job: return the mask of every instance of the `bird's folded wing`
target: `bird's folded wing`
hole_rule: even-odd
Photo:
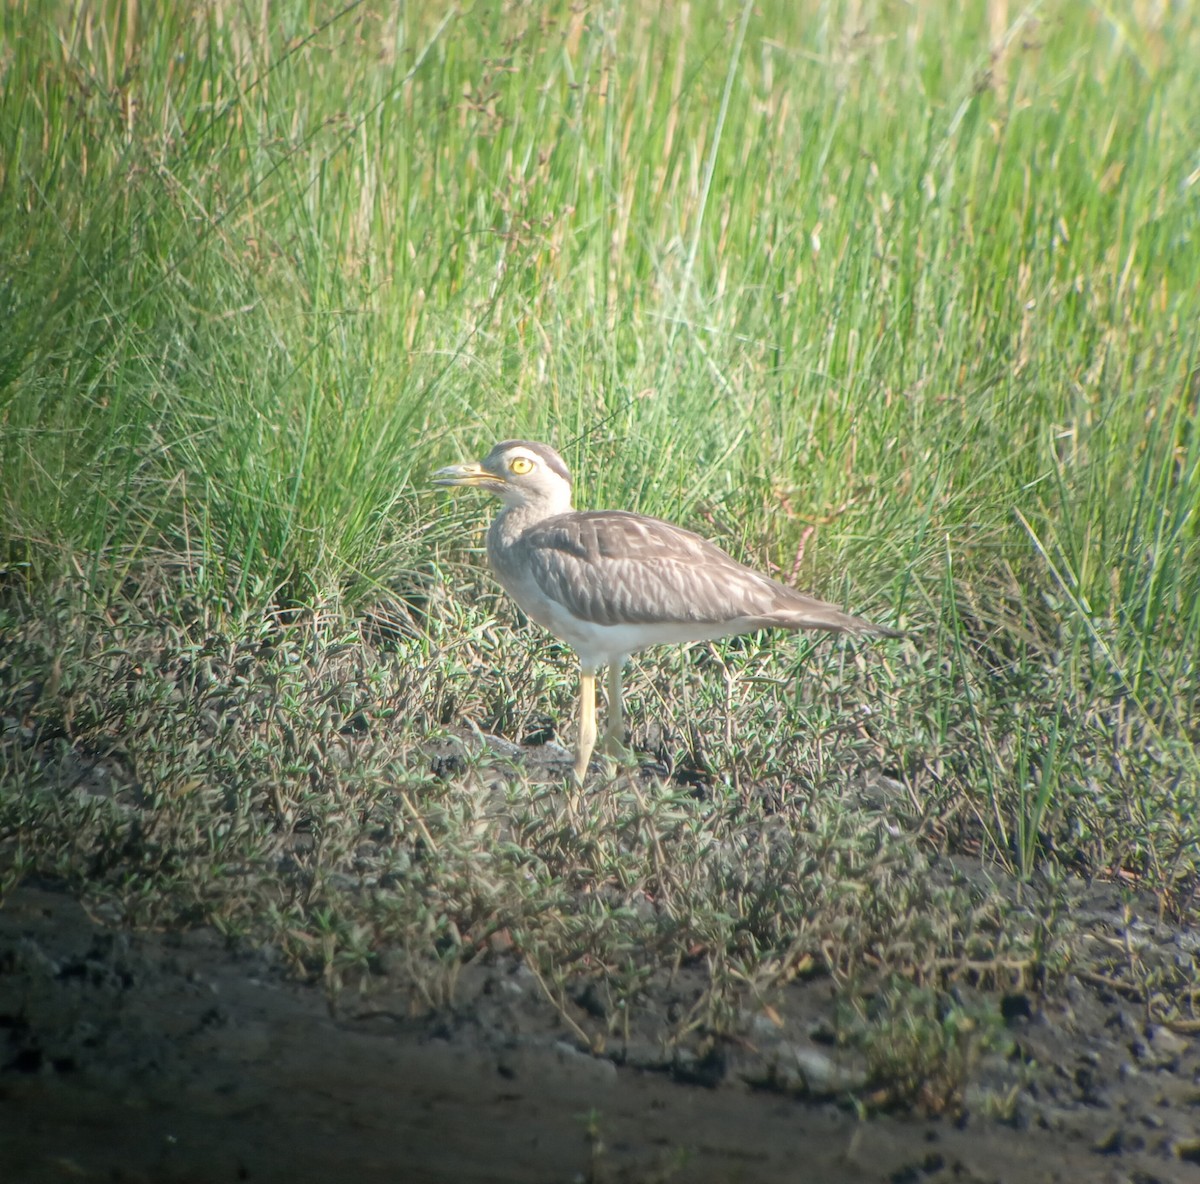
[[[523,537],[531,574],[543,592],[578,618],[598,625],[743,622],[743,627],[815,628],[857,633],[877,630],[868,623],[746,567],[701,536],[659,520],[621,511],[602,511],[562,515],[533,526]]]

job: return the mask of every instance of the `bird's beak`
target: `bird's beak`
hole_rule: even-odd
[[[467,486],[499,486],[504,484],[503,480],[485,469],[478,463],[464,463],[445,467],[438,470],[433,474],[433,484],[442,487]]]

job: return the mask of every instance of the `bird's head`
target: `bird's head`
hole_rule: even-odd
[[[442,487],[475,486],[492,493],[508,506],[535,507],[545,515],[561,513],[570,510],[572,481],[569,470],[558,453],[547,445],[521,440],[509,440],[496,444],[482,462],[451,465],[438,470],[433,474],[434,484]]]

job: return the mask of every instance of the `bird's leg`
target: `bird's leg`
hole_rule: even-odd
[[[576,761],[574,770],[577,781],[582,785],[587,772],[591,755],[596,743],[597,734],[595,702],[595,687],[596,675],[594,669],[581,668],[581,674],[578,736]]]
[[[622,682],[624,658],[618,658],[609,664],[606,685],[607,707],[607,724],[601,744],[602,751],[606,754],[618,757],[628,757],[628,751],[624,746],[624,716]]]

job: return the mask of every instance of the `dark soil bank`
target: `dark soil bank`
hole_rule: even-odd
[[[230,953],[214,934],[152,935],[108,931],[65,894],[26,886],[12,894],[0,912],[0,1175],[5,1184],[58,1181],[377,1181],[400,1182],[540,1181],[891,1182],[902,1184],[1179,1181],[1200,1184],[1200,1061],[1194,1036],[1145,1027],[1137,1005],[1101,985],[1069,981],[1059,996],[1035,1001],[1028,1015],[1013,1016],[1025,1062],[1039,1067],[1013,1079],[1020,1096],[1009,1123],[970,1111],[959,1121],[888,1117],[861,1120],[847,1105],[752,1086],[736,1064],[706,1084],[681,1084],[667,1072],[621,1066],[577,1051],[558,1015],[514,964],[467,966],[454,1011],[413,1018],[398,992],[353,999],[333,1017],[322,991],[290,981],[265,956]]]

